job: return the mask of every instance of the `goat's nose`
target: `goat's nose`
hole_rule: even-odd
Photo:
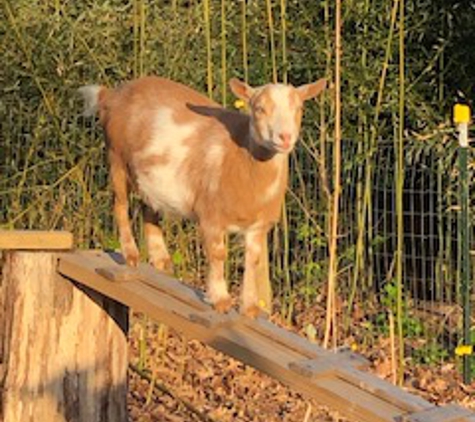
[[[290,147],[291,141],[291,137],[290,133],[281,133],[280,132],[279,137],[282,142],[282,146],[287,149],[288,148]]]

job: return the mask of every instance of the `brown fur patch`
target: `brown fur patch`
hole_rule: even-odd
[[[162,166],[167,164],[171,161],[168,154],[162,154],[160,155],[152,155],[136,160],[136,166],[145,170],[156,166]]]

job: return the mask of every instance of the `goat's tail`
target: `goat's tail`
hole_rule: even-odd
[[[79,94],[83,97],[84,101],[84,108],[83,115],[86,117],[90,117],[95,115],[98,111],[103,102],[106,98],[108,93],[109,93],[109,89],[103,86],[97,85],[88,85],[82,87],[78,89]]]

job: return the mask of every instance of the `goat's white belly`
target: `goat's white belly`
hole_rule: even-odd
[[[185,141],[190,138],[196,130],[195,124],[179,124],[174,121],[172,109],[162,107],[153,111],[152,134],[149,142],[145,149],[137,153],[134,158],[135,175],[138,190],[144,202],[154,210],[174,213],[183,216],[190,216],[192,207],[192,195],[187,178],[183,171],[184,164],[190,152],[190,148]]]
[[[192,193],[175,167],[165,165],[152,168],[147,171],[137,176],[137,185],[139,193],[143,201],[154,210],[175,214],[182,216],[191,216]]]

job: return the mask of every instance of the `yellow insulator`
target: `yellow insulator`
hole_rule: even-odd
[[[456,124],[465,123],[469,123],[471,118],[471,114],[470,107],[466,105],[462,104],[456,104],[454,107],[453,111],[454,121]]]
[[[461,345],[457,347],[456,346],[455,353],[458,356],[471,355],[473,352],[473,346],[471,345]]]

